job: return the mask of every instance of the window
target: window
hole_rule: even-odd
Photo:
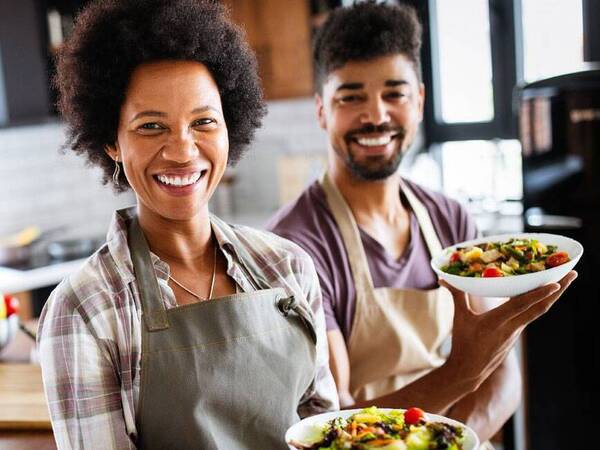
[[[423,49],[423,78],[426,88],[426,96],[424,126],[426,145],[450,141],[502,138],[512,139],[516,137],[516,128],[512,108],[512,91],[516,83],[515,28],[513,8],[515,0],[439,0],[417,1],[410,1],[419,11],[424,20]]]
[[[523,75],[524,81],[529,82],[575,71],[581,68],[583,61],[583,23],[582,4],[581,0],[521,0],[523,44]]]
[[[490,122],[494,117],[489,11],[487,0],[438,0],[435,2],[436,12],[435,22],[439,63],[437,77],[439,81],[440,101],[436,113],[439,119],[446,123],[473,122]]]

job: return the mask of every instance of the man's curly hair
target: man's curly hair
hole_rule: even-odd
[[[372,0],[355,4],[349,7],[341,7],[332,11],[324,23],[315,34],[313,42],[314,78],[315,90],[321,95],[323,85],[327,77],[331,72],[340,68],[350,61],[365,61],[380,57],[399,53],[404,55],[413,63],[418,79],[421,80],[421,64],[420,57],[422,26],[413,7],[406,5],[379,4]]]
[[[103,171],[103,184],[107,184],[113,176],[114,162],[105,152],[105,147],[116,142],[120,111],[131,75],[135,68],[143,63],[161,60],[192,60],[205,64],[215,80],[219,90],[229,137],[229,163],[237,162],[252,139],[266,112],[259,81],[255,56],[245,40],[242,31],[230,21],[226,11],[218,0],[96,0],[85,8],[77,18],[72,36],[59,52],[55,82],[59,92],[59,109],[67,123],[67,147],[85,156],[89,164],[101,167]],[[130,188],[121,170],[118,186],[113,186],[119,193]]]

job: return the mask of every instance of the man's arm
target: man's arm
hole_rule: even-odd
[[[338,330],[332,330],[327,332],[330,354],[330,364],[332,373],[335,380],[342,408],[361,408],[376,405],[380,407],[397,408],[407,408],[413,406],[417,406],[433,413],[442,413],[475,388],[471,383],[462,380],[456,375],[460,372],[445,365],[433,371],[403,388],[390,394],[373,400],[356,402],[350,392],[350,368],[347,348],[342,333]]]
[[[514,348],[502,363],[476,391],[466,396],[450,408],[447,415],[464,423],[474,429],[482,441],[487,440],[500,430],[504,424],[517,409],[521,399],[522,387],[521,373]],[[484,313],[503,303],[506,300],[477,298],[470,297],[470,306],[475,312]]]
[[[341,408],[346,408],[354,404],[354,400],[350,392],[350,370],[349,359],[346,344],[343,335],[339,329],[327,331],[327,336],[329,347],[329,362],[331,371],[335,381],[340,402]]]
[[[343,406],[358,408],[374,405],[392,408],[418,406],[432,413],[443,413],[463,399],[476,391],[486,392],[485,383],[506,359],[514,344],[526,326],[549,310],[576,277],[576,272],[571,272],[557,284],[551,284],[522,295],[512,298],[506,303],[484,314],[477,314],[471,309],[465,293],[461,292],[442,282],[452,293],[455,306],[452,352],[445,364],[399,390],[378,398]],[[341,394],[345,395],[349,389],[350,369],[339,370],[349,366],[347,354],[339,353],[341,343],[337,340],[338,349],[331,347],[330,353],[338,352],[332,359],[336,365],[333,374]],[[331,331],[328,335],[331,344]]]
[[[522,382],[518,362],[513,349],[506,359],[476,391],[464,397],[448,410],[447,416],[464,423],[473,429],[483,442],[488,440],[499,431],[516,410],[520,402]]]

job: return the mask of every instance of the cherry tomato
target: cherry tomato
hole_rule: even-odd
[[[423,418],[424,420],[424,411],[421,409],[416,407],[412,407],[405,411],[404,415],[404,419],[406,424],[413,425],[418,424]]]
[[[451,255],[450,259],[450,263],[452,263],[456,262],[460,260],[460,253],[457,251],[456,251]]]
[[[544,264],[548,267],[555,267],[563,264],[569,261],[570,259],[567,253],[565,252],[557,252],[548,256]]]
[[[17,298],[10,295],[5,295],[4,298],[5,303],[6,307],[6,311],[7,317],[11,316],[13,314],[18,314],[18,313],[20,309],[20,304],[18,299]]]
[[[482,272],[482,277],[502,277],[503,275],[502,271],[499,268],[495,267],[488,267]]]

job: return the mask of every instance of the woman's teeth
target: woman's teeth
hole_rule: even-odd
[[[193,184],[197,182],[201,176],[200,172],[183,177],[175,176],[170,176],[158,175],[157,178],[160,182],[167,185],[180,186],[185,186]]]
[[[361,138],[358,138],[357,141],[360,145],[369,147],[376,146],[380,146],[389,144],[391,142],[392,136],[388,135],[389,136],[385,136],[374,138],[369,138],[365,137]]]

